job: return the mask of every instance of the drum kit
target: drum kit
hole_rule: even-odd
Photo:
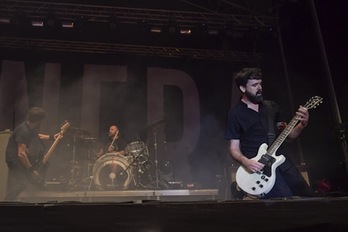
[[[74,139],[70,173],[68,184],[71,190],[130,190],[153,189],[169,189],[170,185],[165,178],[161,178],[161,171],[158,164],[157,153],[157,141],[154,145],[154,151],[155,155],[154,160],[150,158],[148,146],[145,142],[138,140],[128,143],[125,149],[125,155],[122,155],[117,152],[112,152],[104,154],[98,158],[95,155],[101,147],[100,142],[96,139],[89,136],[89,133],[82,129],[75,128],[73,139]]]

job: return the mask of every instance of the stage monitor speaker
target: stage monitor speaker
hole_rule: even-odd
[[[0,132],[0,201],[3,201],[5,198],[7,182],[8,173],[8,169],[7,165],[5,161],[5,153],[8,140],[12,132],[8,130],[7,130]]]

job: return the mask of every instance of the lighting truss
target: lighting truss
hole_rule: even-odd
[[[64,22],[75,22],[81,20],[88,25],[88,22],[93,23],[112,23],[126,25],[135,25],[145,22],[154,27],[162,27],[170,21],[175,21],[175,25],[181,29],[187,30],[193,28],[204,25],[211,29],[220,30],[224,28],[235,29],[238,31],[246,30],[268,31],[276,25],[276,18],[259,14],[255,14],[248,12],[246,14],[227,12],[210,11],[206,9],[194,11],[153,9],[139,7],[101,6],[102,5],[84,4],[60,3],[59,0],[55,2],[41,1],[15,0],[0,0],[0,17],[4,19],[16,19],[16,17],[24,17],[29,22],[40,20],[42,21],[47,20],[48,16],[53,16],[57,21]],[[83,53],[93,53],[108,54],[112,53],[127,54],[134,54],[146,56],[156,56],[177,58],[180,57],[187,57],[195,59],[208,59],[229,61],[256,62],[260,61],[262,55],[250,52],[217,50],[209,48],[198,49],[188,48],[181,48],[176,45],[172,47],[168,46],[156,46],[146,45],[113,43],[102,41],[94,42],[86,41],[82,38],[71,41],[71,39],[60,39],[38,38],[15,36],[11,34],[2,34],[0,38],[0,48],[27,49],[31,49],[35,48],[47,51],[57,51]],[[235,4],[226,0],[222,0],[221,3],[227,3],[234,6]],[[182,2],[193,4],[189,0],[182,0]],[[202,8],[198,5],[197,9]]]
[[[196,49],[172,47],[155,46],[133,45],[89,42],[58,40],[38,39],[34,39],[10,37],[2,37],[0,39],[0,47],[14,49],[37,50],[50,51],[71,52],[80,53],[103,54],[126,54],[158,57],[179,58],[215,60],[229,61],[250,62],[258,63],[261,59],[261,54],[257,54],[249,52],[239,52],[205,49]]]
[[[40,18],[45,19],[49,14],[53,14],[57,19],[69,21],[73,20],[82,19],[95,22],[109,22],[111,17],[117,19],[118,23],[131,24],[136,24],[142,21],[146,21],[155,26],[167,24],[169,20],[175,20],[176,25],[185,28],[189,28],[204,24],[209,25],[210,28],[221,28],[227,24],[232,27],[241,29],[246,28],[257,28],[260,30],[267,30],[275,25],[275,17],[246,14],[239,14],[212,12],[200,12],[172,10],[151,9],[109,6],[74,4],[54,2],[38,1],[30,1],[0,0],[0,15],[3,17],[12,18],[20,15],[24,15],[32,20]]]

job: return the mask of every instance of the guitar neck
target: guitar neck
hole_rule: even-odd
[[[42,165],[46,164],[46,163],[50,157],[53,153],[53,152],[55,149],[58,143],[59,143],[60,137],[58,137],[53,143],[48,151],[45,155],[42,161]]]
[[[292,130],[297,124],[299,120],[298,120],[296,116],[295,115],[286,127],[276,139],[270,147],[268,148],[267,153],[270,155],[275,154],[275,153],[277,150],[285,140]]]

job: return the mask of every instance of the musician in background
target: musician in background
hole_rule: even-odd
[[[7,185],[6,200],[16,200],[20,193],[25,189],[27,185],[34,182],[40,178],[40,174],[35,169],[35,165],[34,161],[38,158],[40,152],[44,152],[44,146],[41,140],[55,139],[59,134],[59,133],[53,136],[39,133],[39,128],[46,115],[46,111],[39,107],[31,107],[27,113],[26,120],[16,127],[9,139],[6,150],[6,162],[9,169]]]
[[[111,125],[109,129],[108,136],[105,138],[101,138],[102,147],[100,149],[98,153],[96,154],[98,158],[107,153],[113,153],[118,154],[123,156],[126,155],[125,148],[127,144],[123,138],[121,136],[119,129],[116,125]]]
[[[231,156],[248,170],[253,173],[257,172],[263,169],[264,165],[256,160],[251,160],[257,155],[260,144],[267,143],[270,147],[268,134],[269,130],[268,126],[268,122],[274,123],[275,133],[279,132],[286,127],[286,123],[283,118],[281,109],[278,104],[269,101],[272,111],[267,110],[263,99],[262,84],[262,74],[260,69],[256,68],[243,68],[235,77],[235,82],[242,94],[240,101],[236,105],[228,114],[227,128],[225,138],[230,141],[230,152]],[[270,192],[262,198],[280,198],[296,196],[306,196],[311,195],[311,190],[300,173],[288,157],[276,170],[276,183]],[[287,140],[291,141],[299,136],[303,129],[307,126],[309,118],[308,110],[300,105],[296,113],[299,122],[293,129],[288,136]],[[231,186],[232,197],[239,199],[244,198],[244,193],[233,183]],[[268,115],[268,112],[273,112],[272,116]],[[282,149],[279,149],[277,153],[283,154],[279,152]],[[269,122],[268,117],[272,117]]]

